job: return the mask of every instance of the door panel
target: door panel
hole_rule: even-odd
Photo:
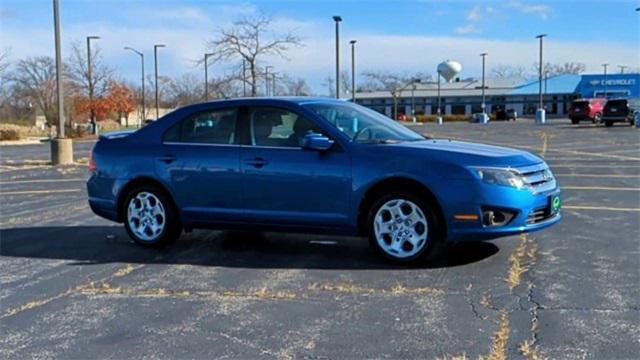
[[[235,220],[242,212],[242,181],[239,164],[240,148],[237,144],[237,109],[223,109],[199,112],[188,117],[167,131],[157,162],[159,169],[168,174],[175,198],[184,215],[193,221],[220,221]]]
[[[336,149],[323,152],[303,149],[298,145],[300,137],[307,131],[315,131],[313,123],[293,113],[278,109],[269,115],[270,108],[257,108],[249,110],[250,145],[242,146],[240,166],[243,174],[243,186],[244,201],[247,220],[275,225],[307,225],[320,226],[343,225],[347,223],[350,206],[351,180],[350,159],[348,153]],[[300,119],[309,123],[295,123]],[[257,124],[261,121],[270,125]]]

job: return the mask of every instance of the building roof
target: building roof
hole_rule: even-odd
[[[441,82],[440,87],[440,93],[442,97],[481,96],[482,90],[482,79],[471,78],[452,82]],[[524,80],[521,78],[485,78],[485,95],[489,96],[504,95],[518,86]],[[437,96],[438,88],[437,82],[418,83],[413,93],[414,97],[433,97]],[[390,91],[383,90],[379,91],[357,92],[356,98],[361,99],[384,98],[388,98],[392,97]],[[412,97],[412,86],[409,85],[400,93],[399,97],[403,98]]]
[[[568,75],[560,75],[548,77],[545,85],[545,81],[543,78],[543,91],[548,94],[568,94],[575,93],[582,79],[581,75],[566,74]],[[530,81],[508,92],[508,95],[530,95],[539,94],[539,80]]]

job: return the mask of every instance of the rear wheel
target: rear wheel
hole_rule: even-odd
[[[129,236],[138,244],[145,246],[161,246],[169,244],[175,241],[179,237],[182,230],[175,207],[166,192],[156,186],[150,185],[143,185],[133,188],[128,194],[124,204],[124,221],[126,230]]]
[[[606,127],[610,127],[613,126],[613,122],[611,121],[605,121],[605,125]]]
[[[430,204],[421,198],[410,193],[398,192],[385,195],[375,202],[368,214],[368,225],[370,242],[378,252],[389,260],[400,263],[406,263],[425,258],[431,250],[436,240],[436,218]]]
[[[571,123],[574,125],[575,125],[579,124],[579,120],[577,119],[571,119]]]

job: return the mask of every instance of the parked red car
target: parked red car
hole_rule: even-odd
[[[573,102],[571,107],[569,110],[568,115],[571,120],[572,124],[577,124],[583,120],[589,120],[594,123],[599,123],[601,120],[604,107],[607,101],[605,98],[593,98],[591,99],[578,99]]]

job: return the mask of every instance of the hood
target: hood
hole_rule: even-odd
[[[543,160],[529,152],[505,147],[444,139],[430,139],[422,141],[400,143],[392,145],[416,151],[420,151],[438,161],[454,163],[465,166],[498,166],[505,167],[509,166],[514,167],[526,166],[541,163]]]

